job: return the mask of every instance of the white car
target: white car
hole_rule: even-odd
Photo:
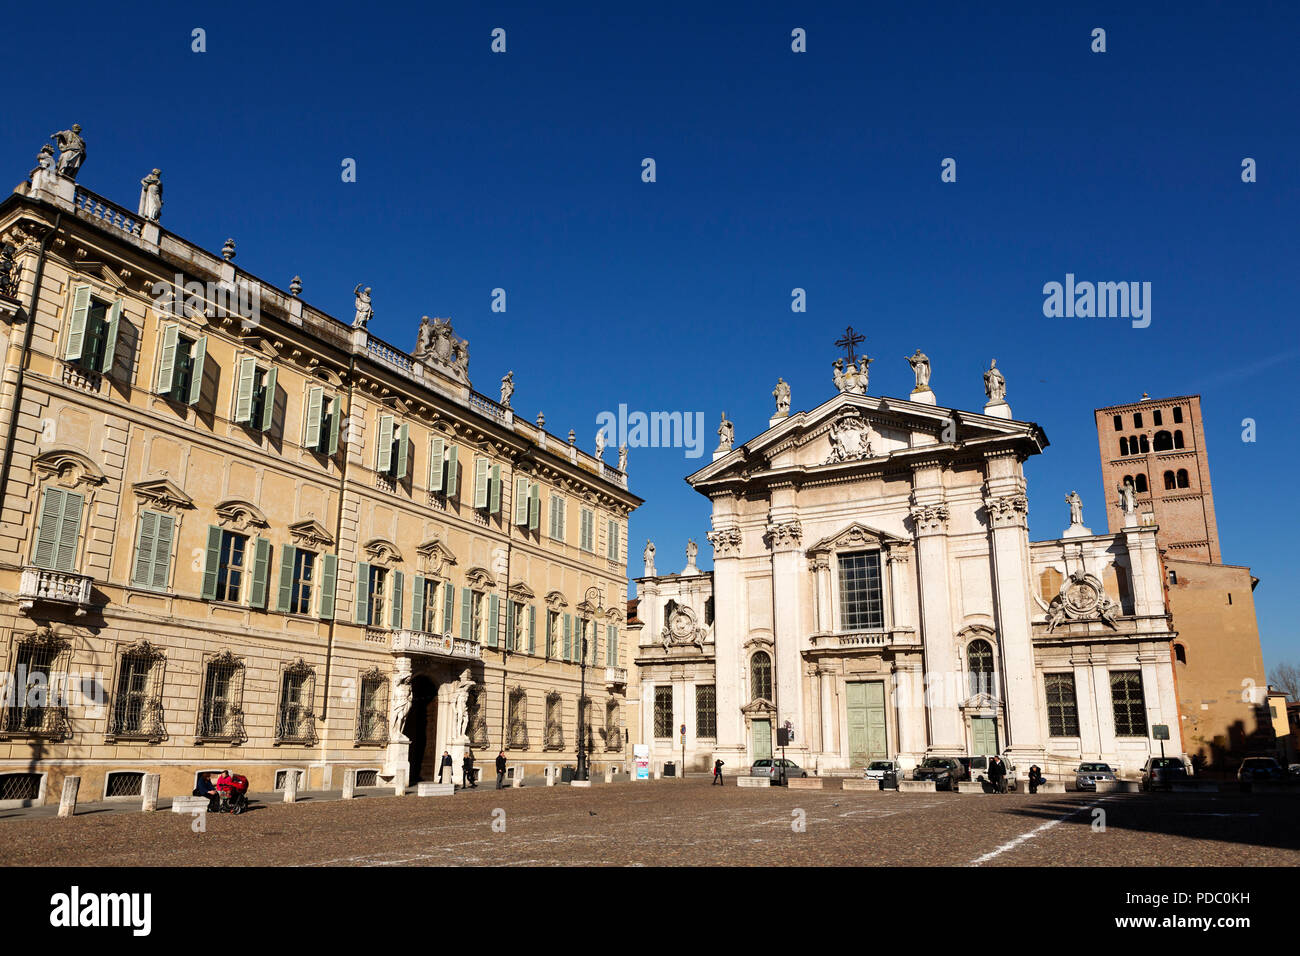
[[[883,789],[895,789],[901,772],[897,761],[890,759],[876,759],[870,761],[864,771],[865,779],[877,781]]]

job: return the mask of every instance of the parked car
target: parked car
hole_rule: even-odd
[[[1293,763],[1288,765],[1288,775],[1294,779],[1300,779],[1300,763]]]
[[[869,780],[875,780],[879,782],[882,789],[896,789],[899,775],[899,767],[896,761],[889,759],[871,760],[864,771],[864,777]]]
[[[1176,757],[1149,757],[1141,771],[1140,784],[1140,789],[1149,792],[1159,788],[1165,788],[1172,789],[1173,782],[1186,780],[1189,776],[1186,767],[1181,759]]]
[[[1277,760],[1271,757],[1247,757],[1243,761],[1238,771],[1237,776],[1238,781],[1243,783],[1256,782],[1285,782],[1286,775]]]
[[[963,779],[983,782],[988,779],[988,762],[989,758],[986,754],[971,757],[958,759],[966,764],[966,775]],[[1008,755],[1000,755],[1006,774],[1006,784],[1009,791],[1017,789],[1017,779],[1016,768]]]
[[[807,777],[808,773],[792,761],[780,758],[774,759],[762,759],[755,761],[751,767],[751,776],[765,776],[774,781],[780,781],[783,776],[787,779],[791,777]]]
[[[1076,770],[1075,789],[1096,791],[1098,782],[1113,782],[1117,779],[1114,771],[1109,764],[1098,762],[1082,762]]]
[[[934,781],[937,789],[952,790],[963,777],[965,772],[960,762],[954,758],[940,757],[927,757],[913,771],[913,780],[922,781]]]

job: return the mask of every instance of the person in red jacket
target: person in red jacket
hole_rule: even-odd
[[[248,781],[246,777],[226,769],[218,779],[216,785],[217,789],[226,795],[228,803],[233,813],[237,813],[246,807],[247,803],[246,795],[248,787]]]

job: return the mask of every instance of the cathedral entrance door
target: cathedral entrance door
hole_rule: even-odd
[[[754,761],[772,758],[772,747],[771,724],[769,720],[755,720],[751,721],[751,741]]]
[[[971,724],[972,756],[998,754],[996,719],[987,717],[971,717]]]
[[[864,766],[869,760],[888,756],[884,686],[882,681],[854,682],[846,684],[847,720],[851,766]]]

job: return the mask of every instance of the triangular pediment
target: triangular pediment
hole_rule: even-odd
[[[134,494],[151,507],[166,513],[174,508],[194,508],[193,500],[175,483],[166,477],[135,483],[132,487]]]
[[[334,544],[333,536],[326,527],[314,518],[310,518],[290,525],[288,529],[295,543],[311,548],[329,547]]]
[[[1047,438],[1038,425],[889,397],[840,393],[814,409],[793,414],[686,478],[699,491],[711,485],[743,483],[764,476],[788,478],[879,466],[895,460],[957,454],[1003,446],[1025,455],[1036,454],[1048,445]]]
[[[910,543],[909,540],[885,531],[868,526],[859,522],[854,522],[835,534],[823,538],[807,548],[806,552],[809,556],[849,548],[854,549],[876,547],[886,548],[892,545]]]

